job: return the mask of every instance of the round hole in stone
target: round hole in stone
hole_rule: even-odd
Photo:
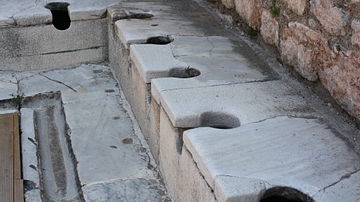
[[[71,4],[64,2],[53,2],[48,4],[44,7],[50,10],[52,14],[52,22],[55,28],[59,30],[65,30],[69,28],[71,23],[70,16],[69,17],[68,6]]]
[[[314,202],[314,200],[307,195],[295,189],[287,187],[273,187],[275,188],[268,189],[265,193],[260,202]]]
[[[221,129],[230,129],[238,127],[241,125],[239,119],[236,117],[232,115],[221,112],[204,112],[206,113],[202,113],[200,117],[201,121],[201,126],[204,127],[209,127]]]
[[[169,77],[182,78],[190,78],[195,77],[200,75],[201,73],[200,71],[194,68],[190,68],[191,67],[187,68],[174,68],[169,71]]]
[[[168,36],[154,36],[156,37],[151,37],[147,39],[147,44],[151,44],[164,45],[168,44],[172,42],[173,42],[174,39],[172,37]]]

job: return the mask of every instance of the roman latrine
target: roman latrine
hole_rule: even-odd
[[[222,11],[228,11],[228,13],[236,13],[233,19],[240,18],[247,23],[250,27],[259,32],[266,43],[276,46],[281,56],[283,63],[292,67],[302,76],[308,80],[313,82],[320,81],[342,107],[353,116],[360,120],[360,0],[218,0],[218,4]]]

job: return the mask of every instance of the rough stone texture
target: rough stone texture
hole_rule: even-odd
[[[120,201],[147,201],[160,202],[167,201],[159,192],[158,183],[154,180],[149,180],[139,178],[141,179],[132,179],[120,181],[108,182],[109,183],[96,184],[92,186],[87,186],[83,188],[85,192],[90,194],[85,195],[85,200],[89,202],[95,201],[97,202]]]
[[[340,35],[344,36],[346,34],[344,26],[348,25],[347,24],[348,17],[348,13],[345,11],[337,7],[334,7],[334,3],[333,0],[312,0],[311,3],[311,9],[313,13],[317,18],[323,26],[325,30],[331,34],[336,35]]]
[[[304,13],[304,12],[306,5],[307,1],[305,0],[286,0],[287,3],[290,8],[299,15],[303,15]]]
[[[300,23],[296,22],[291,22],[282,34],[280,45],[280,51],[282,55],[284,62],[293,66],[302,76],[311,81],[316,81],[318,78],[317,72],[320,66],[323,62],[326,56],[326,51],[328,51],[327,41],[320,34],[316,32],[304,25]]]
[[[222,4],[223,4],[228,8],[234,8],[235,6],[234,0],[221,0]]]
[[[352,21],[351,26],[353,30],[353,34],[351,40],[353,45],[359,47],[360,49],[360,20],[355,19],[355,20]]]
[[[235,6],[236,10],[242,18],[246,20],[246,21],[249,25],[250,26],[254,28],[258,28],[261,26],[261,22],[262,4],[257,0],[235,0]]]
[[[330,54],[332,55],[330,62],[323,68],[319,72],[320,78],[325,86],[330,92],[331,94],[351,115],[360,119],[360,55],[360,51],[354,51],[338,52],[334,51]]]
[[[262,13],[261,22],[261,29],[260,27],[261,34],[266,43],[272,44],[277,46],[279,41],[279,25],[275,18],[273,16],[268,10],[264,9]]]
[[[276,4],[280,9],[280,16],[274,17],[268,12],[273,2],[269,0],[263,1],[252,0],[248,1],[242,0],[235,0],[235,10],[242,19],[249,25],[255,28],[260,28],[261,35],[265,42],[276,46],[280,53],[284,64],[291,66],[305,78],[310,81],[318,81],[320,75],[320,80],[330,92],[341,106],[351,115],[360,120],[358,99],[360,82],[360,76],[358,73],[358,62],[354,55],[359,55],[360,41],[360,23],[359,16],[360,0],[349,0],[345,1],[335,0],[293,0],[277,1]],[[228,1],[222,1],[222,3],[227,5]]]

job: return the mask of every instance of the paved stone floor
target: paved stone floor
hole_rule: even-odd
[[[10,99],[9,94],[25,93],[21,110],[23,167],[25,184],[25,191],[26,201],[39,201],[41,197],[56,201],[68,201],[85,199],[87,201],[170,201],[149,150],[126,101],[123,97],[111,73],[110,68],[104,65],[81,65],[80,67],[68,70],[59,70],[37,73],[0,74],[1,87],[10,91],[0,94],[5,98]],[[54,140],[44,136],[49,132],[52,137],[56,136],[58,140]],[[3,105],[12,105],[12,103],[3,101]],[[38,131],[35,137],[34,130]],[[38,162],[35,157],[39,156]],[[42,144],[40,148],[35,147]]]

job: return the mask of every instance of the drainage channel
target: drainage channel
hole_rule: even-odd
[[[40,185],[42,201],[84,201],[76,168],[76,160],[72,151],[71,142],[69,136],[69,128],[67,126],[60,93],[46,93],[37,95],[31,98],[27,98],[24,102],[23,107],[33,109],[35,116],[34,124],[35,124],[36,137],[38,144],[37,148],[38,166],[40,169]]]

